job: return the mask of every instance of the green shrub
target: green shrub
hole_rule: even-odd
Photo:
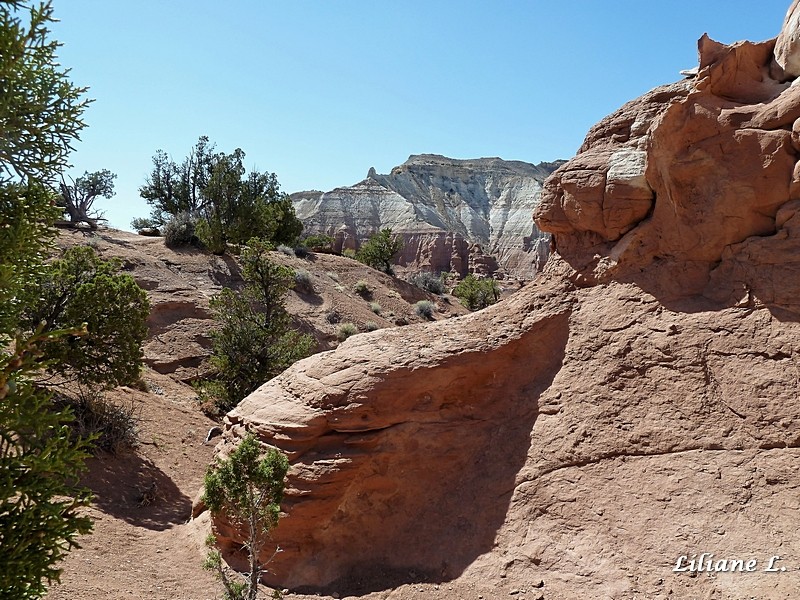
[[[140,194],[152,207],[151,220],[159,225],[182,212],[190,213],[197,218],[196,235],[206,249],[217,254],[224,254],[229,244],[239,245],[254,237],[268,240],[275,244],[294,245],[303,229],[302,222],[297,218],[291,201],[287,195],[281,192],[275,173],[252,171],[248,173],[245,167],[245,153],[238,148],[229,154],[216,151],[215,145],[205,136],[201,136],[185,160],[177,164],[166,152],[158,151],[154,157],[152,170],[139,190]]]
[[[341,341],[345,340],[351,336],[358,333],[358,329],[354,323],[347,322],[340,325],[337,331],[337,338]]]
[[[371,292],[367,282],[363,280],[359,280],[354,284],[353,289],[356,293],[362,296],[368,296]]]
[[[163,230],[164,242],[167,247],[172,248],[189,246],[198,244],[198,239],[196,235],[196,220],[187,212],[180,212],[174,216],[164,225]]]
[[[308,236],[301,242],[303,246],[314,252],[331,252],[334,238],[330,236],[322,234],[314,234]]]
[[[356,255],[356,259],[365,264],[388,274],[393,274],[392,263],[395,256],[402,250],[403,244],[402,238],[398,236],[392,236],[392,229],[384,229],[372,236],[361,246]]]
[[[246,285],[240,293],[227,288],[211,299],[211,307],[220,326],[212,335],[212,350],[211,363],[215,370],[214,376],[200,384],[201,400],[211,400],[218,411],[228,411],[259,386],[284,370],[296,361],[308,355],[312,347],[312,338],[292,329],[290,317],[285,308],[284,297],[296,280],[293,270],[268,260],[269,244],[259,240],[251,240],[241,255],[242,273]]]
[[[433,294],[442,295],[445,291],[445,284],[441,276],[437,276],[430,272],[422,271],[411,276],[409,280],[410,283]]]
[[[78,535],[90,532],[92,525],[86,506],[90,503],[91,493],[77,487],[87,457],[86,444],[70,439],[68,411],[55,409],[46,390],[34,383],[48,366],[43,355],[43,345],[77,331],[83,321],[71,322],[65,330],[45,330],[38,322],[31,332],[21,322],[29,303],[36,303],[40,294],[37,283],[54,234],[52,225],[59,212],[51,185],[66,168],[68,155],[85,124],[81,116],[87,104],[86,89],[73,85],[58,58],[58,42],[50,38],[49,26],[54,21],[51,1],[0,2],[0,164],[0,598],[23,600],[40,598],[61,573],[59,563],[77,543]]]
[[[134,218],[131,222],[131,228],[135,230],[142,230],[152,228],[159,228],[151,219],[147,218]]]
[[[415,311],[418,316],[430,319],[432,318],[435,306],[431,301],[425,300],[419,300],[414,306]]]
[[[374,322],[370,321],[365,324],[365,329],[369,332],[377,330],[380,327]]]
[[[382,309],[381,305],[379,303],[375,302],[371,302],[370,304],[370,308],[372,312],[378,315],[381,313]]]
[[[326,275],[334,281],[339,283],[340,279],[338,273],[337,273],[333,271],[329,271],[325,273],[327,274]]]
[[[468,309],[475,311],[495,303],[499,299],[500,291],[496,282],[493,278],[479,279],[475,278],[472,274],[469,274],[454,288],[453,293]]]
[[[224,587],[224,597],[230,600],[256,600],[263,567],[259,557],[269,538],[269,532],[277,526],[289,464],[285,454],[271,447],[262,458],[261,447],[253,434],[248,434],[225,460],[216,458],[205,475],[202,500],[214,516],[221,515],[247,532],[243,546],[247,549],[250,571],[245,575],[231,572],[223,563],[220,552],[214,549],[209,552],[203,567],[212,572]],[[206,543],[211,546],[216,542],[212,534]]]
[[[283,244],[277,246],[277,251],[278,251],[288,256],[295,256],[295,253],[294,248],[288,246]]]
[[[68,328],[81,323],[86,323],[86,333],[59,337],[44,345],[44,358],[53,362],[50,371],[85,384],[95,384],[105,387],[129,384],[138,380],[143,361],[142,344],[147,333],[147,320],[150,308],[148,297],[129,274],[121,273],[120,259],[102,260],[90,246],[67,248],[62,257],[47,265],[35,280],[39,291],[37,301],[26,310],[23,321],[32,331],[45,322],[44,332]]]
[[[348,258],[352,259],[356,259],[357,254],[355,250],[350,248],[347,248],[342,251],[342,256]]]

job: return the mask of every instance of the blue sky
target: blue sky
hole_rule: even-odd
[[[535,163],[573,156],[590,126],[629,100],[658,85],[680,79],[677,71],[697,65],[696,40],[705,32],[718,41],[763,40],[778,34],[790,0],[671,0],[665,3],[642,0],[489,0],[374,2],[347,0],[215,0],[53,0],[59,23],[53,27],[54,37],[64,43],[59,55],[75,83],[88,86],[95,101],[85,114],[88,126],[72,157],[73,175],[106,168],[118,174],[115,198],[96,202],[114,227],[127,228],[132,217],[149,215],[149,207],[137,194],[158,148],[181,160],[200,135],[208,135],[221,151],[245,150],[247,167],[276,173],[284,191],[327,190],[362,180],[371,166],[384,174],[413,154],[434,153],[461,159],[492,156]]]

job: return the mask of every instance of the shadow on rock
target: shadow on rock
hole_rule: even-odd
[[[480,348],[432,360],[429,369],[392,369],[372,391],[370,398],[335,411],[327,418],[335,425],[295,462],[296,471],[314,473],[308,480],[293,480],[295,488],[285,500],[286,516],[274,533],[282,551],[271,564],[269,578],[298,591],[348,595],[391,589],[407,583],[449,581],[456,578],[481,555],[492,550],[497,531],[504,523],[515,487],[516,476],[525,464],[531,442],[531,432],[539,413],[539,396],[549,387],[561,367],[569,334],[569,309],[542,319],[522,335],[488,351]]]

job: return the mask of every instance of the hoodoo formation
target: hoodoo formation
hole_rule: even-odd
[[[699,43],[698,75],[654,89],[593,126],[579,152],[548,179],[534,219],[541,230],[554,234],[554,249],[542,276],[509,299],[478,313],[446,321],[355,336],[334,351],[307,358],[256,391],[227,416],[222,453],[248,430],[288,453],[291,464],[282,520],[273,539],[284,550],[269,564],[269,581],[288,587],[339,591],[357,583],[375,591],[408,582],[431,581],[505,591],[541,586],[546,598],[787,598],[800,588],[800,529],[798,523],[800,324],[800,87],[799,8],[794,2],[778,40],[724,46],[704,36]],[[701,560],[702,553],[730,561],[757,561],[755,572],[721,571],[710,575],[673,570],[678,561]],[[232,550],[242,535],[220,519],[213,525]],[[764,572],[775,555],[786,572]]]

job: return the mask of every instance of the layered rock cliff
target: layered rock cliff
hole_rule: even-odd
[[[492,256],[498,265],[516,276],[531,278],[541,269],[547,257],[549,237],[541,233],[530,217],[539,200],[543,181],[562,161],[537,165],[494,158],[458,160],[435,155],[417,155],[395,168],[387,175],[378,174],[371,168],[366,179],[352,186],[339,188],[329,192],[299,192],[291,196],[297,213],[310,232],[332,235],[336,240],[336,249],[357,248],[360,243],[379,230],[388,227],[404,237],[404,250],[397,260],[400,265],[435,271],[455,271],[463,275],[473,271],[497,269],[481,255]]]
[[[258,390],[227,416],[224,453],[248,430],[288,453],[292,464],[282,521],[273,540],[285,550],[271,563],[268,579],[286,586],[341,593],[357,582],[367,590],[423,581],[448,582],[454,596],[494,598],[527,590],[548,598],[789,598],[800,586],[800,540],[797,462],[800,457],[800,293],[800,84],[797,0],[777,41],[724,46],[704,37],[699,44],[698,76],[655,89],[603,120],[590,131],[579,153],[548,178],[535,218],[541,230],[555,234],[555,251],[539,279],[508,300],[480,312],[446,322],[352,337],[336,351],[308,358]],[[220,518],[214,524],[232,552],[242,536]],[[688,562],[712,553],[716,573],[691,571]],[[752,573],[729,568],[753,560]]]

